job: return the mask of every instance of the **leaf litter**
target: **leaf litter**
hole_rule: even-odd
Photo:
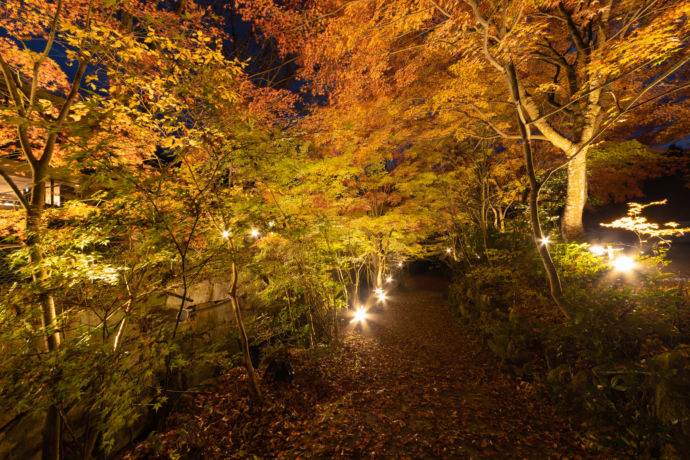
[[[154,435],[125,455],[124,459],[165,458],[198,459],[282,458],[291,459],[326,458],[532,458],[576,459],[597,457],[589,448],[576,417],[566,414],[529,384],[518,381],[502,372],[498,361],[446,307],[443,289],[401,289],[393,295],[382,312],[360,332],[350,330],[341,347],[290,351],[290,359],[296,371],[292,384],[273,384],[263,381],[264,405],[255,404],[250,397],[243,368],[235,368],[199,393],[187,395],[180,408],[170,416],[167,432]]]

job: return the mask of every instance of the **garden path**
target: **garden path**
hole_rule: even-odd
[[[190,398],[189,407],[174,416],[172,430],[159,438],[159,446],[178,453],[184,458],[296,458],[554,458],[592,458],[579,434],[578,423],[561,412],[530,385],[515,380],[501,371],[497,360],[470,332],[445,305],[446,295],[444,281],[431,277],[413,277],[392,293],[383,311],[370,317],[361,333],[351,332],[341,352],[297,352],[293,355],[296,377],[291,385],[265,384],[266,404],[259,408],[249,400],[239,368],[202,394]],[[152,451],[140,445],[139,454],[150,455]]]

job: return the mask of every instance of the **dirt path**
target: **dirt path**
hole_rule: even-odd
[[[591,458],[580,444],[574,423],[557,414],[552,405],[524,384],[520,384],[500,372],[495,358],[463,328],[445,306],[444,286],[434,279],[415,278],[393,293],[382,313],[372,317],[366,329],[347,338],[343,353],[295,355],[296,377],[291,386],[266,385],[268,404],[258,407],[249,402],[240,369],[234,371],[214,387],[190,400],[190,407],[173,420],[173,429],[159,440],[159,448],[177,453],[183,458],[323,458]],[[137,456],[151,458],[151,450],[140,449]]]
[[[421,457],[575,458],[588,456],[578,444],[572,423],[558,416],[549,402],[539,397],[527,386],[505,376],[498,368],[497,360],[458,323],[457,318],[445,307],[446,299],[444,286],[436,279],[419,277],[409,281],[407,287],[399,290],[392,296],[380,321],[365,337],[376,344],[377,357],[372,364],[375,377],[370,383],[369,392],[390,392],[397,396],[389,399],[385,411],[387,418],[374,429],[383,433],[395,430],[394,426],[403,424],[402,432],[420,440],[413,450]],[[364,402],[358,406],[357,419],[372,420],[380,408],[369,409],[370,405]],[[383,446],[384,452],[405,455],[405,450],[394,442]]]

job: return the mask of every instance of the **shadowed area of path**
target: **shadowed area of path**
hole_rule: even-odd
[[[383,314],[376,319],[380,322],[364,334],[366,340],[373,342],[376,355],[371,362],[373,378],[368,383],[370,392],[390,392],[398,396],[389,399],[384,411],[387,421],[376,428],[385,433],[388,427],[401,422],[409,434],[418,439],[420,444],[413,449],[422,457],[435,457],[576,458],[588,456],[577,440],[576,428],[572,421],[558,415],[550,403],[536,394],[530,387],[506,376],[499,370],[497,360],[458,322],[457,318],[446,306],[446,285],[440,278],[418,276],[407,280],[404,286],[392,295]],[[375,418],[364,401],[358,407],[358,418],[366,419]],[[405,456],[405,452],[392,445],[387,447],[391,453]],[[382,409],[373,404],[375,414]]]
[[[518,382],[499,371],[497,359],[484,348],[446,307],[445,283],[440,278],[413,277],[392,293],[383,311],[373,316],[361,334],[354,332],[348,336],[341,352],[295,352],[296,380],[289,386],[265,385],[267,403],[262,406],[253,405],[248,398],[241,369],[237,369],[202,394],[190,398],[189,407],[173,420],[173,429],[158,440],[158,448],[173,450],[183,458],[323,458],[593,458],[580,443],[576,424],[526,384]],[[133,457],[150,458],[152,451],[140,448]]]

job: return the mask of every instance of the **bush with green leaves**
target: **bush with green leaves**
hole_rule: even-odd
[[[638,260],[636,274],[624,275],[612,270],[607,259],[593,255],[584,244],[556,244],[552,246],[554,257],[560,271],[572,320],[568,321],[558,315],[545,294],[542,267],[527,241],[522,247],[489,251],[486,261],[463,268],[452,285],[451,300],[463,318],[477,326],[491,349],[501,360],[504,367],[522,379],[540,382],[554,394],[577,407],[585,407],[591,417],[609,436],[598,440],[620,452],[651,457],[663,454],[672,459],[688,447],[690,404],[686,396],[690,390],[690,369],[687,365],[690,347],[690,313],[687,307],[687,287],[678,286],[659,270],[664,262],[660,255]]]

